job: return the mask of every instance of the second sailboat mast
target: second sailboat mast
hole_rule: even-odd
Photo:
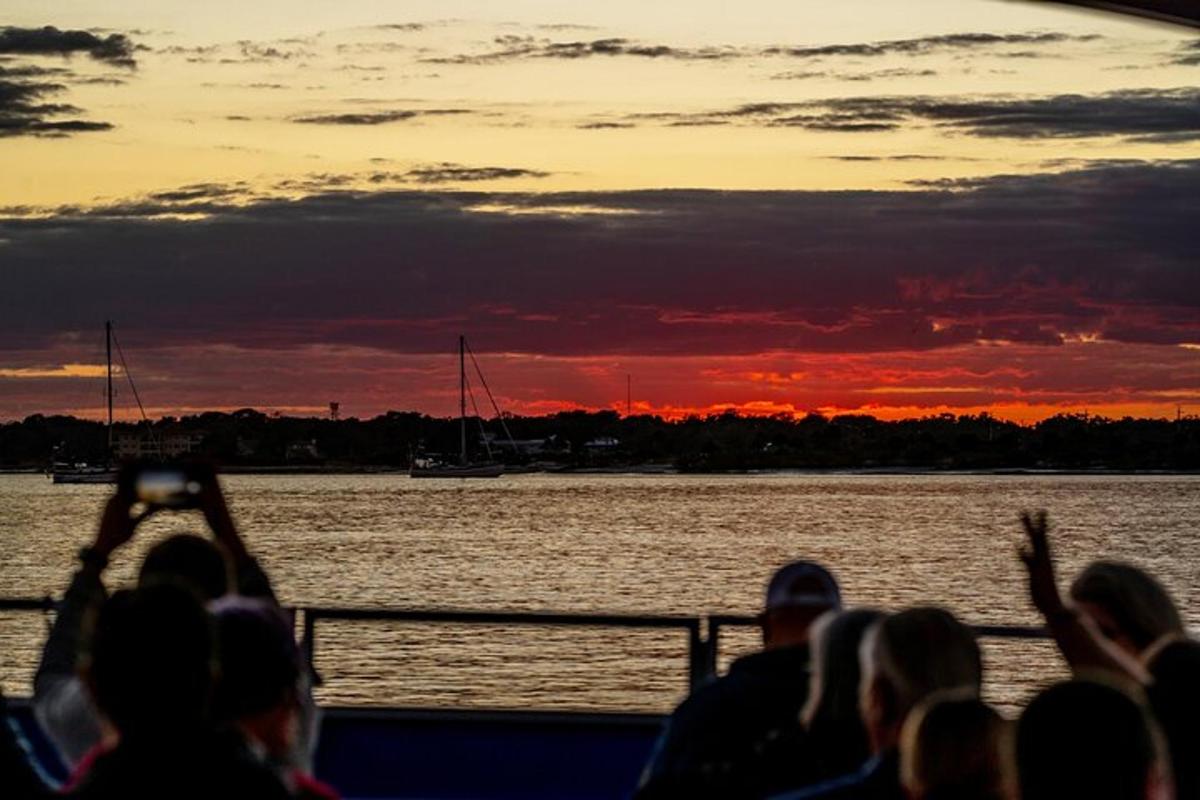
[[[466,400],[465,344],[465,335],[460,335],[459,349],[460,361],[460,464],[467,465]]]

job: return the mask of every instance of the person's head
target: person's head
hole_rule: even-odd
[[[795,561],[777,570],[767,587],[764,609],[760,617],[765,647],[769,648],[793,646],[807,643],[812,622],[827,611],[839,609],[841,605],[840,593],[836,580],[824,567],[812,562]]]
[[[859,649],[865,632],[883,617],[882,612],[869,609],[858,609],[841,612],[831,611],[823,615],[813,624],[810,637],[812,667],[807,701],[801,712],[801,720],[806,729],[825,743],[828,751],[834,753],[840,764],[847,768],[862,762],[868,756],[868,741],[859,710],[859,692],[860,674]]]
[[[1004,723],[998,714],[969,690],[952,690],[931,694],[908,715],[902,730],[900,743],[901,763],[901,781],[910,800],[936,800],[940,798],[970,798],[974,800],[1000,800],[1005,794],[1001,752]]]
[[[860,711],[873,751],[878,752],[897,745],[901,728],[910,711],[925,698],[938,690],[964,690],[979,695],[982,679],[981,655],[973,632],[944,609],[930,607],[909,609],[886,617],[871,627],[864,637],[860,650],[862,677],[860,684]]]
[[[174,535],[154,545],[147,554],[140,569],[138,580],[139,586],[164,580],[178,582],[191,588],[207,601],[223,596],[232,584],[229,563],[224,551],[213,541],[196,535],[183,533]]]
[[[81,666],[97,707],[124,738],[198,728],[206,719],[212,681],[214,648],[210,617],[194,593],[188,587],[159,581],[137,589],[116,592],[100,608],[91,623],[88,643]]]
[[[825,613],[813,624],[810,636],[812,665],[809,695],[801,715],[802,721],[808,729],[831,723],[861,728],[859,709],[860,662],[859,651],[863,637],[868,629],[883,618],[883,613],[872,609],[857,609],[841,612],[833,611]]]
[[[301,659],[287,619],[276,606],[264,600],[230,597],[214,605],[219,651],[220,674],[213,700],[213,716],[217,721],[236,725],[263,745],[272,756],[283,757],[290,750],[296,735]]]
[[[1169,593],[1157,580],[1139,568],[1119,562],[1098,561],[1091,564],[1080,573],[1070,587],[1070,595],[1076,606],[1094,620],[1102,634],[1136,657],[1164,635],[1184,633],[1182,619]]]
[[[1070,797],[1102,797],[1114,800],[1145,800],[1156,797],[1167,782],[1162,777],[1163,764],[1153,724],[1141,704],[1120,687],[1094,681],[1076,679],[1054,685],[1040,693],[1023,712],[1017,724],[1015,747],[1017,780],[1022,800],[1059,800]]]

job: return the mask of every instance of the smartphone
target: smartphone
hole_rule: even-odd
[[[190,508],[197,504],[202,488],[201,482],[187,470],[178,467],[164,466],[154,466],[139,469],[134,480],[134,491],[137,500],[146,504],[169,508]]]

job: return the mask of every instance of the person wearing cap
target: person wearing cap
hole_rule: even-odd
[[[841,607],[839,585],[827,570],[813,562],[797,561],[778,570],[768,584],[763,611],[760,617],[764,649],[734,661],[728,673],[698,688],[674,710],[643,773],[636,797],[640,800],[670,797],[743,797],[757,795],[757,769],[762,746],[776,732],[793,726],[807,698],[809,679],[809,633],[812,623],[824,613]]]

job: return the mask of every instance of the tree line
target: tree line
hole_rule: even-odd
[[[1059,415],[1024,426],[985,414],[956,416],[947,414],[889,422],[864,415],[744,416],[733,413],[669,420],[654,416],[624,416],[612,411],[569,411],[538,417],[505,416],[504,420],[467,420],[468,447],[473,458],[482,458],[490,445],[493,458],[511,463],[537,462],[567,468],[667,465],[689,472],[764,469],[925,469],[1200,470],[1200,419],[1115,419],[1075,413]],[[268,415],[250,408],[238,411],[163,418],[148,424],[119,423],[115,432],[122,437],[154,437],[161,442],[190,434],[195,456],[223,465],[249,468],[283,465],[341,468],[405,468],[416,454],[459,454],[460,420],[393,411],[368,419],[330,419]],[[99,462],[107,457],[107,433],[102,423],[66,416],[35,415],[0,425],[0,468],[43,468],[55,460]]]

